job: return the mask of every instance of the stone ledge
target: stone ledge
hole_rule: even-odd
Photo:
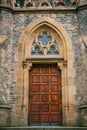
[[[0,109],[1,108],[11,109],[11,106],[4,105],[0,105]]]
[[[82,105],[77,108],[82,109],[83,109],[87,108],[87,105]]]
[[[2,9],[6,9],[9,10],[13,12],[30,12],[35,11],[33,12],[38,11],[75,11],[76,9],[76,7],[68,7],[54,8],[43,8],[37,7],[39,8],[34,7],[30,8],[22,7],[24,8],[14,8],[4,5],[0,5],[1,10]]]
[[[87,130],[87,127],[54,127],[56,126],[52,127],[47,127],[41,126],[43,127],[39,127],[35,126],[37,127],[4,127],[0,128],[0,130]]]

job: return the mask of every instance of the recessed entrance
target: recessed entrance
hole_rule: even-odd
[[[56,125],[62,125],[62,94],[61,89],[62,91],[61,71],[57,66],[56,64],[33,64],[32,68],[29,72],[29,104],[29,108],[28,106],[29,112],[28,119],[29,125]]]
[[[75,67],[73,66],[74,60],[74,54],[71,40],[67,32],[62,25],[55,21],[55,20],[51,19],[48,17],[43,17],[40,19],[38,19],[31,23],[25,30],[20,39],[19,44],[17,58],[17,64],[16,75],[17,79],[16,94],[17,95],[15,107],[14,122],[16,121],[16,124],[21,126],[21,124],[26,126],[29,125],[59,125],[63,124],[68,126],[73,124],[73,126],[76,125],[76,112],[77,114],[75,102],[76,88],[74,80],[75,80]],[[49,74],[48,79],[50,79],[48,82],[49,85],[46,87],[42,87],[42,84],[46,85],[48,83],[43,83],[43,76],[46,74],[40,74],[44,72],[40,69],[46,66],[49,68]],[[55,86],[54,87],[53,84],[58,84],[54,82],[53,81],[53,74],[55,77],[59,77],[58,72],[61,72],[60,73],[60,80],[62,79],[61,83],[59,84],[62,84],[62,88],[57,90]],[[57,73],[55,73],[55,74],[51,71],[53,66],[56,69]],[[36,78],[37,76],[40,80],[40,81],[36,83]],[[56,95],[56,98],[60,97],[55,102],[54,100]],[[37,69],[39,73],[32,72]],[[46,38],[45,40],[41,40],[45,37]],[[36,98],[37,95],[39,95],[39,98]],[[48,63],[54,64],[54,65],[48,65],[50,64]],[[37,101],[33,100],[35,99],[39,99]],[[44,65],[39,65],[43,63],[44,63]],[[56,89],[52,89],[52,86],[54,88]],[[62,96],[61,93],[61,89],[62,91]],[[32,70],[30,70],[31,68],[32,66]],[[62,106],[60,105],[58,104],[62,104]],[[43,111],[43,107],[45,111]],[[55,63],[57,64],[56,66]],[[39,64],[37,65],[34,64]],[[36,86],[38,85],[39,87]],[[48,100],[46,101],[43,100]]]

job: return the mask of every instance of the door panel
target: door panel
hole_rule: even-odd
[[[62,125],[62,104],[61,83],[61,71],[58,69],[57,68],[56,64],[51,65],[49,64],[40,65],[34,64],[32,69],[29,72],[29,117],[29,125]]]

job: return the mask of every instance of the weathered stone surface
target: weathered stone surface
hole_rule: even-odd
[[[28,125],[25,116],[27,117],[27,110],[26,105],[28,105],[27,103],[23,105],[23,96],[28,94],[24,91],[23,85],[27,86],[28,76],[26,75],[28,75],[25,68],[23,69],[22,63],[24,59],[25,51],[26,49],[28,53],[28,48],[25,46],[30,42],[28,39],[25,45],[25,39],[29,36],[27,28],[29,29],[31,28],[31,24],[41,20],[42,19],[48,19],[49,23],[50,19],[54,20],[54,27],[56,22],[57,23],[61,25],[67,33],[69,38],[70,38],[71,42],[72,50],[72,55],[71,53],[71,49],[69,48],[69,41],[67,40],[68,49],[67,50],[67,54],[68,60],[67,67],[66,67],[68,71],[67,72],[63,65],[63,71],[65,71],[68,76],[68,78],[64,75],[62,76],[64,83],[63,81],[63,89],[67,88],[67,92],[68,97],[67,102],[68,100],[67,106],[64,106],[63,111],[63,113],[67,110],[64,120],[64,125],[76,126],[80,125],[80,121],[81,117],[79,118],[78,106],[81,105],[87,104],[87,39],[86,41],[87,33],[87,10],[82,9],[84,10],[64,11],[54,11],[54,10],[50,12],[45,10],[41,11],[36,10],[35,12],[31,11],[32,12],[27,12],[25,13],[20,11],[20,13],[17,12],[11,13],[9,9],[9,11],[4,10],[0,10],[0,42],[0,102],[7,104],[11,104],[12,106],[12,124],[13,126],[22,125]],[[6,125],[7,115],[3,110],[2,108],[1,113],[5,115],[5,119],[2,120],[3,124]],[[82,118],[87,118],[86,116],[87,110],[83,108],[80,112],[85,114],[83,115],[81,114]],[[85,120],[85,123],[82,123],[83,126],[86,126],[87,120]],[[43,20],[46,21],[44,25],[44,27],[47,22],[47,27],[48,25],[47,20]],[[65,103],[67,99],[63,99],[63,103]],[[52,28],[52,24],[50,24],[51,29],[53,32]],[[63,50],[63,55],[66,51],[66,50]],[[25,78],[23,78],[23,74],[25,74]],[[61,37],[63,33],[61,30]],[[23,36],[25,32],[26,36]],[[38,30],[40,29],[38,25]],[[33,33],[35,35],[36,35],[34,31]],[[22,46],[24,44],[25,48]],[[63,90],[63,96],[64,94],[65,90],[64,92]],[[7,37],[2,37],[2,36],[6,36]],[[32,33],[32,29],[31,31],[30,33]],[[26,101],[28,100],[26,97]],[[62,47],[62,42],[61,45]],[[24,52],[23,54],[21,53]],[[26,88],[28,91],[27,87]],[[26,113],[25,115],[23,114]]]
[[[0,128],[2,125],[2,127],[6,126],[10,126],[11,124],[11,107],[10,107],[6,105],[0,105]]]
[[[4,128],[0,128],[0,130],[39,130],[37,129],[42,130],[86,130],[87,128],[81,127],[75,127],[77,128],[71,127],[49,127],[51,126],[47,127],[39,127],[35,126],[37,127],[9,127],[5,128],[4,126]]]
[[[6,36],[0,36],[0,45],[4,43],[7,38]]]
[[[81,126],[87,127],[87,105],[83,105],[79,107],[80,115],[81,120],[80,121]]]

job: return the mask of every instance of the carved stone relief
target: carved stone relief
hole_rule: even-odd
[[[41,3],[39,5],[39,7],[51,7],[50,3],[46,0],[45,0],[41,1]]]
[[[21,1],[21,3],[19,0],[15,2],[14,3],[15,7],[36,7],[43,8],[44,7],[45,8],[49,8],[61,6],[66,6],[64,7],[69,6],[75,6],[77,4],[78,0],[77,1],[75,0],[37,0],[39,1],[35,0],[31,1],[33,0],[24,0],[24,2]],[[23,6],[21,6],[21,5],[22,5]]]

